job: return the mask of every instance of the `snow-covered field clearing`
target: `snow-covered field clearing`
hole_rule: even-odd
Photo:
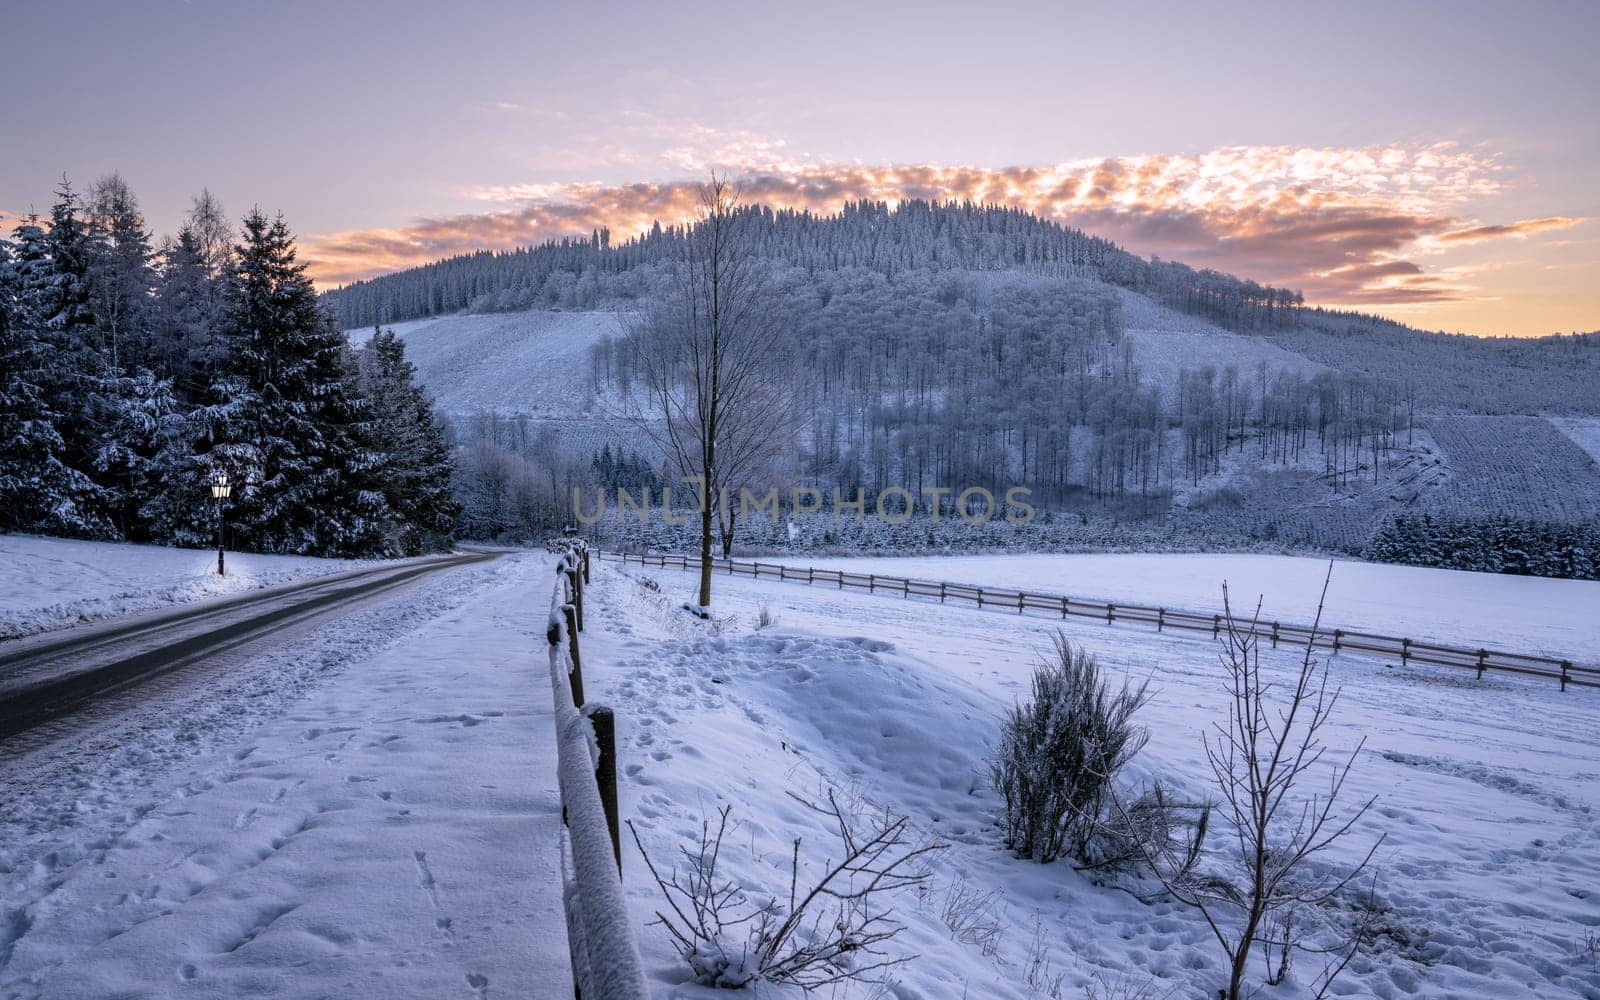
[[[1330,565],[1329,559],[1259,554],[1194,554],[1091,553],[988,556],[839,558],[792,556],[763,557],[763,561],[902,577],[973,584],[1205,612],[1221,612],[1226,582],[1236,614],[1250,614],[1261,599],[1263,620],[1310,624]],[[1600,583],[1337,560],[1333,562],[1323,625],[1470,647],[1485,645],[1510,651],[1567,657],[1582,663],[1600,663]]]
[[[58,539],[17,535],[0,535],[0,640],[146,610],[352,570],[375,563],[365,560],[343,560],[227,552],[225,577],[216,576],[216,551]]]
[[[1134,345],[1134,358],[1142,375],[1162,387],[1164,393],[1175,393],[1179,375],[1184,368],[1194,372],[1209,365],[1220,374],[1226,367],[1233,366],[1243,381],[1254,387],[1259,363],[1266,362],[1270,377],[1279,372],[1299,372],[1308,378],[1329,368],[1260,337],[1235,334],[1198,317],[1168,309],[1145,296],[1120,289],[1123,305],[1124,336]]]
[[[1003,711],[1026,692],[1030,670],[1058,623],[966,608],[747,578],[717,579],[715,630],[674,610],[693,585],[691,573],[598,563],[583,648],[589,696],[617,707],[623,805],[656,863],[669,865],[724,803],[742,823],[723,848],[723,869],[757,899],[785,896],[791,840],[802,836],[801,859],[813,870],[838,847],[826,824],[791,796],[816,799],[832,787],[864,810],[881,808],[908,815],[920,835],[949,844],[932,867],[933,885],[899,900],[905,931],[890,947],[918,957],[893,971],[889,988],[851,987],[836,995],[912,998],[1049,996],[1026,981],[1042,950],[1068,998],[1096,986],[1152,987],[1140,996],[1207,996],[1225,980],[1219,952],[1199,916],[1169,903],[1145,904],[1062,863],[1046,866],[1010,857],[993,822],[999,801],[985,781],[985,762]],[[1333,991],[1344,996],[1600,997],[1600,968],[1586,942],[1600,927],[1600,832],[1594,811],[1600,766],[1600,701],[1592,692],[1421,669],[1344,656],[1331,665],[1344,693],[1328,736],[1335,755],[1366,739],[1345,794],[1354,802],[1376,794],[1378,803],[1337,853],[1352,861],[1379,836],[1376,932]],[[1151,678],[1155,696],[1139,717],[1152,737],[1132,768],[1134,781],[1157,776],[1195,797],[1207,794],[1200,733],[1224,711],[1222,679],[1212,641],[1073,620],[1065,631],[1116,673]],[[645,927],[641,942],[661,997],[714,997],[713,991],[680,985],[687,974],[661,927]],[[662,902],[630,844],[625,881],[641,928]],[[1200,598],[1187,557],[1162,573],[1145,564],[1174,598]],[[1490,605],[1476,610],[1480,629],[1518,628],[1522,608]],[[1265,995],[1296,997],[1321,966],[1302,957],[1291,983]],[[999,561],[1006,586],[1030,579],[1029,559]],[[1376,611],[1382,597],[1348,608],[1336,592],[1329,613],[1344,618]],[[964,930],[951,929],[962,896],[981,901]],[[1418,585],[1386,599],[1449,602]],[[1281,678],[1294,653],[1267,655],[1267,671]],[[1301,581],[1281,598],[1303,608],[1309,584]],[[778,621],[764,630],[755,627],[762,604]],[[1239,588],[1281,581],[1272,576],[1236,580]],[[1393,620],[1422,623],[1421,611]]]
[[[456,315],[393,325],[421,379],[439,407],[451,414],[466,415],[482,410],[571,417],[575,394],[579,393],[589,370],[589,350],[604,337],[617,335],[621,329],[613,312],[529,312]],[[346,331],[353,344],[364,343],[371,330]]]
[[[439,575],[267,653],[208,674],[125,718],[99,722],[67,742],[0,753],[0,998],[314,997],[568,997],[557,871],[553,731],[540,616],[529,610],[550,579],[548,558],[529,556],[503,559]]]
[[[1565,434],[1594,460],[1600,468],[1600,418],[1549,417],[1549,422]]]
[[[1567,521],[1600,517],[1600,463],[1584,450],[1573,433],[1537,416],[1489,416],[1431,415],[1424,421],[1454,474],[1433,494],[1431,504],[1445,509],[1476,514],[1497,514]]]

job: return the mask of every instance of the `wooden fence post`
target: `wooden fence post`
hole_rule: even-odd
[[[1402,666],[1407,665],[1409,660],[1411,641],[1409,638],[1402,638]]]
[[[584,547],[582,554],[583,581],[586,585],[590,582],[591,578],[590,553],[588,549]]]
[[[1114,622],[1114,603],[1108,603],[1106,610],[1106,620],[1108,624]]]
[[[1478,652],[1477,675],[1477,679],[1481,680],[1486,670],[1486,665],[1487,651],[1481,648]]]
[[[1279,623],[1276,621],[1273,622],[1272,643],[1273,648],[1277,648],[1279,639]]]
[[[1339,629],[1335,629],[1334,633],[1333,651],[1336,655],[1340,649],[1343,632]]]
[[[947,584],[941,580],[940,586],[939,599],[941,604],[945,603],[946,597],[946,590]]]
[[[814,582],[814,567],[807,566],[807,580],[808,586]]]
[[[1063,620],[1067,619],[1069,612],[1069,599],[1065,597],[1062,597],[1061,602],[1061,612]]]
[[[1019,615],[1024,613],[1024,606],[1025,594],[1022,592],[1018,592],[1018,609]]]
[[[903,587],[903,598],[909,598],[909,579],[902,579]]]
[[[604,706],[597,706],[587,714],[594,728],[598,755],[595,776],[620,878],[622,869],[619,815],[616,775],[615,723],[612,710]]]
[[[1563,660],[1561,664],[1561,673],[1560,682],[1562,692],[1567,689],[1569,673],[1571,666],[1570,661]]]
[[[1213,637],[1214,639],[1218,637],[1220,633],[1220,614],[1214,614],[1213,627]]]
[[[869,573],[869,593],[875,592],[875,575]]]
[[[565,617],[569,643],[569,655],[571,664],[570,675],[570,685],[575,706],[580,707],[584,704],[584,699],[576,613],[575,607],[571,603],[561,606]]]
[[[982,608],[984,604],[984,591],[980,586],[977,590],[977,607]]]
[[[1158,632],[1164,631],[1164,615],[1165,613],[1164,608],[1158,608]]]
[[[573,602],[575,609],[576,631],[583,631],[583,582],[579,569],[575,567],[568,572]]]

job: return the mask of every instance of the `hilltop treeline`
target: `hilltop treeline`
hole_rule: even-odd
[[[0,245],[0,530],[195,545],[210,544],[218,530],[209,481],[224,473],[233,485],[228,514],[230,545],[263,551],[344,556],[416,553],[443,543],[454,524],[449,447],[397,339],[382,333],[357,353],[319,305],[284,222],[251,211],[236,234],[211,196],[203,194],[179,234],[157,248],[129,188],[114,174],[94,184],[85,201],[64,181],[48,218],[26,217]]]
[[[892,206],[882,202],[854,202],[831,216],[751,204],[738,211],[741,234],[756,255],[812,273],[864,268],[889,278],[906,271],[1017,271],[1044,276],[1094,279],[1147,292],[1174,306],[1241,329],[1279,320],[1302,304],[1298,293],[1176,263],[1142,259],[1106,240],[1017,209],[963,202],[937,203],[913,199]],[[653,268],[679,257],[686,228],[656,224],[647,232],[615,244],[608,229],[517,250],[468,254],[352,284],[326,294],[323,301],[346,329],[469,310],[484,311],[536,308],[589,308],[639,298],[651,289]]]

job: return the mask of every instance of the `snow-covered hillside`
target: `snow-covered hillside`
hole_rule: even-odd
[[[603,338],[619,333],[618,319],[612,312],[530,312],[456,315],[392,325],[396,333],[405,341],[408,358],[417,366],[421,381],[446,413],[465,415],[487,410],[564,418],[592,409],[587,395],[590,349]],[[364,341],[371,330],[346,331],[354,344]]]
[[[0,639],[12,638],[89,621],[355,569],[373,562],[228,552],[226,558],[227,576],[216,576],[216,551],[82,541],[0,534]]]
[[[1164,393],[1175,393],[1181,370],[1197,370],[1208,366],[1220,372],[1232,366],[1244,380],[1255,380],[1259,364],[1266,363],[1270,377],[1277,372],[1298,372],[1308,377],[1331,368],[1276,345],[1262,336],[1248,336],[1230,332],[1201,317],[1178,312],[1128,289],[1118,289],[1122,301],[1124,336],[1133,346],[1135,363],[1143,377],[1161,386]]]

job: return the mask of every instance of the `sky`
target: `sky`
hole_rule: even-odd
[[[64,173],[80,188],[115,170],[131,184],[157,233],[175,232],[196,193],[209,188],[235,216],[254,206],[283,213],[321,287],[480,248],[504,248],[609,226],[615,239],[693,212],[693,185],[717,169],[740,180],[745,199],[830,212],[852,198],[952,197],[1015,204],[1113,239],[1131,250],[1303,290],[1308,302],[1373,311],[1430,329],[1522,336],[1600,328],[1600,67],[1600,3],[1199,3],[829,4],[421,3],[0,1],[0,215],[46,211]]]

